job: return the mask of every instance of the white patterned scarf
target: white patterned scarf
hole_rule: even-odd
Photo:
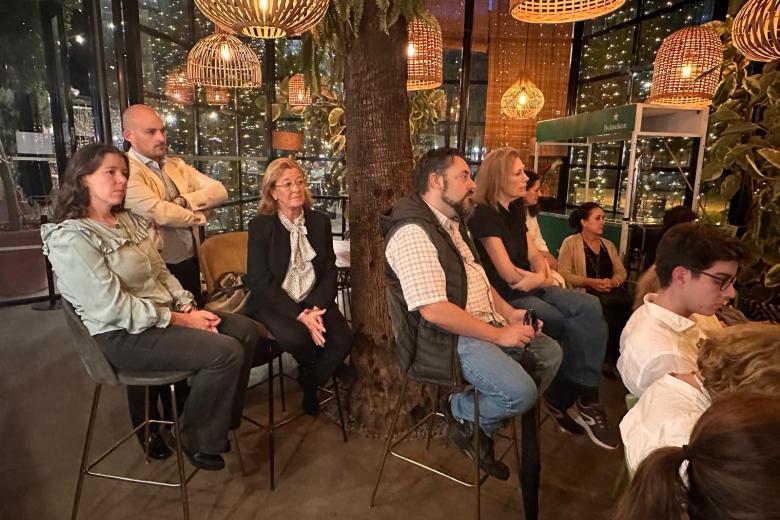
[[[287,272],[281,288],[297,303],[303,300],[310,293],[315,283],[316,279],[312,261],[316,255],[307,238],[307,231],[303,213],[293,222],[280,212],[278,212],[279,219],[290,234],[290,245],[291,253]]]

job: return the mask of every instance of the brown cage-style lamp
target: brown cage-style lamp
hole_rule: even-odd
[[[259,59],[249,46],[244,43],[237,37],[218,28],[214,33],[201,39],[193,46],[188,55],[186,68],[187,79],[196,84],[209,87],[230,88],[249,88],[261,86],[261,65]]]
[[[424,19],[415,17],[408,25],[408,31],[409,37],[407,51],[407,90],[411,91],[431,89],[441,86],[443,79],[443,42],[441,29],[439,23],[432,15]]]
[[[512,17],[522,22],[537,23],[560,23],[575,22],[594,18],[605,15],[618,9],[624,5],[625,0],[510,0],[510,13]]]
[[[748,0],[737,14],[733,22],[732,35],[734,45],[741,54],[754,61],[767,62],[780,59],[780,0]]]
[[[669,35],[662,43],[657,52],[654,62],[650,95],[648,99],[650,103],[705,106],[710,104],[718,85],[720,76],[720,65],[722,61],[723,47],[719,36],[709,28],[698,26],[693,26],[680,29]]]
[[[204,15],[216,24],[247,36],[266,39],[298,35],[310,29],[324,17],[328,7],[328,0],[195,0],[195,3]]]

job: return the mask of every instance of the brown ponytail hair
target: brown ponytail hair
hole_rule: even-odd
[[[688,446],[662,448],[654,451],[641,463],[627,491],[619,503],[615,518],[621,520],[689,519],[694,520],[763,520],[777,516],[780,506],[780,397],[741,393],[735,393],[712,405],[701,417],[694,428]],[[680,468],[685,460],[689,462],[685,473],[688,481],[687,486],[680,474]]]

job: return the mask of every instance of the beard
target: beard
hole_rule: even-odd
[[[442,200],[454,210],[461,220],[464,220],[471,216],[474,210],[474,205],[472,197],[473,193],[469,192],[461,200],[455,200],[450,198],[445,195],[442,196]]]

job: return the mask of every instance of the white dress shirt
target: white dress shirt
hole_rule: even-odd
[[[711,403],[708,397],[699,389],[667,373],[648,388],[636,404],[626,415],[620,423],[620,431],[629,468],[632,474],[644,458],[656,449],[669,446],[681,446],[688,443],[693,428],[698,419]]]
[[[686,318],[653,303],[656,293],[650,293],[645,296],[643,305],[634,312],[624,328],[620,340],[620,356],[617,363],[617,368],[626,387],[633,395],[640,396],[653,383],[668,373],[686,373],[695,371],[697,367],[698,341],[707,335],[707,331],[719,329],[721,325],[715,316],[705,316],[694,314]]]

